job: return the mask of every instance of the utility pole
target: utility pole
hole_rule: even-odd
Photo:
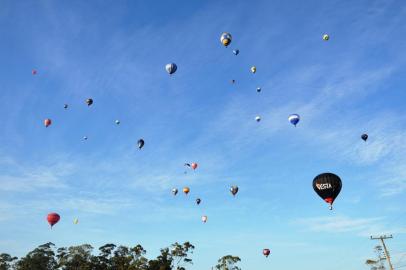
[[[392,264],[390,260],[390,256],[385,244],[384,240],[393,238],[393,236],[392,235],[388,236],[384,235],[383,236],[375,237],[370,236],[370,239],[373,240],[380,240],[384,248],[384,252],[388,262],[390,269],[391,270],[393,270],[393,268]]]

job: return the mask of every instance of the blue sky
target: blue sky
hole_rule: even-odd
[[[209,269],[224,254],[240,255],[242,269],[367,269],[363,261],[374,256],[373,248],[377,243],[368,239],[369,235],[392,233],[395,238],[387,242],[396,263],[406,251],[406,116],[405,112],[406,62],[406,7],[402,1],[208,1],[6,1],[0,3],[0,60],[0,112],[3,116],[0,134],[0,251],[20,256],[40,244],[51,241],[60,246],[88,243],[96,247],[109,242],[127,245],[143,244],[151,258],[157,255],[160,249],[176,241],[191,241],[196,247],[191,270]],[[314,192],[311,184],[315,175],[327,171],[337,173],[343,181],[343,188],[332,212]],[[47,212],[60,212],[61,220],[51,232],[45,219]],[[225,30],[234,36],[230,48],[224,48],[218,40]],[[299,113],[302,119],[296,129],[287,122],[290,113]],[[191,187],[190,195],[171,196],[171,188]],[[184,175],[184,162],[199,162],[199,169]],[[171,61],[178,65],[177,73],[169,77],[164,68]],[[241,189],[235,199],[229,192],[229,185],[238,185]],[[140,152],[136,147],[137,139],[145,138],[145,146]],[[46,129],[43,125],[44,118],[51,118],[54,124]],[[272,250],[268,260],[261,253],[264,247]],[[83,102],[91,96],[95,104],[89,108]],[[370,136],[366,144],[359,138],[364,131]],[[324,33],[331,35],[328,43],[321,40]],[[258,68],[255,76],[248,71],[254,65]],[[197,196],[203,200],[200,206],[193,204]],[[201,215],[209,216],[206,224],[201,223]],[[76,216],[80,219],[78,226],[71,223]],[[241,50],[238,56],[231,54],[234,48]],[[263,117],[260,123],[254,121],[256,115]],[[31,75],[31,69],[39,70],[36,76]],[[118,127],[114,122],[117,118],[122,122]]]

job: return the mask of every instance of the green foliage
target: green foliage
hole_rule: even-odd
[[[215,267],[216,270],[240,270],[242,269],[235,265],[242,260],[237,256],[227,255],[225,256],[224,256],[218,260],[218,264]]]
[[[95,256],[93,246],[85,244],[79,246],[63,247],[56,249],[54,243],[47,243],[36,248],[20,259],[16,258],[4,253],[0,255],[0,270],[185,270],[185,265],[193,262],[188,256],[193,253],[194,246],[188,242],[182,244],[176,243],[169,248],[161,249],[160,255],[155,259],[149,260],[145,257],[146,251],[141,245],[137,245],[131,248],[124,246],[117,246],[113,244],[107,244],[99,248],[99,254]]]

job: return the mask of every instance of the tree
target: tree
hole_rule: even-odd
[[[16,263],[15,268],[17,270],[52,270],[57,269],[57,262],[55,258],[55,253],[53,250],[54,244],[49,242],[45,244],[41,245],[32,251],[27,254],[26,256],[22,258]]]
[[[11,270],[13,266],[13,262],[19,258],[15,257],[11,257],[9,254],[3,253],[1,254],[0,255],[0,270]]]
[[[227,255],[225,256],[224,256],[218,260],[218,264],[215,267],[216,270],[240,270],[242,269],[235,265],[236,264],[242,260],[237,256]]]

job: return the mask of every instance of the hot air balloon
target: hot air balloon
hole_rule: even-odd
[[[173,188],[172,191],[172,193],[175,197],[177,195],[178,191],[178,189],[177,188]]]
[[[47,127],[51,125],[52,123],[51,119],[45,119],[44,122],[44,126]]]
[[[78,224],[79,221],[78,218],[75,218],[73,221],[73,222],[75,225]]]
[[[255,119],[258,123],[259,122],[261,121],[261,117],[260,116],[256,116]]]
[[[237,49],[233,50],[233,54],[236,55],[240,54],[239,53],[239,51],[240,50]]]
[[[318,195],[327,203],[330,204],[329,209],[332,210],[332,205],[334,201],[341,191],[342,185],[341,179],[336,175],[332,173],[322,173],[314,178],[313,183],[313,188]]]
[[[255,90],[259,93],[259,91],[260,93],[262,89],[259,87]]]
[[[89,138],[86,136],[84,136],[83,139],[86,140]]]
[[[231,43],[232,39],[232,37],[230,33],[225,32],[223,33],[222,34],[220,40],[222,44],[226,47]]]
[[[238,186],[231,186],[230,189],[230,191],[234,197],[238,192],[239,190]]]
[[[185,194],[186,195],[190,192],[190,188],[189,187],[185,187],[184,186],[183,191]]]
[[[323,40],[326,41],[330,40],[329,39],[329,35],[328,34],[324,34],[323,36]]]
[[[263,255],[267,257],[270,255],[270,250],[268,249],[263,249]]]
[[[254,66],[252,66],[250,70],[251,70],[252,73],[256,73],[256,67]]]
[[[198,166],[198,164],[194,162],[193,163],[192,162],[190,166],[194,171]]]
[[[296,127],[296,126],[300,120],[300,116],[297,114],[291,114],[288,118],[289,122],[292,124]]]
[[[52,228],[58,221],[59,223],[60,218],[59,214],[55,213],[49,213],[47,216],[47,220],[51,227]]]
[[[85,101],[88,106],[91,106],[93,103],[93,99],[89,98],[87,99],[85,100],[87,101]]]
[[[199,198],[196,199],[196,203],[198,206],[201,202],[201,199]]]
[[[115,120],[115,124],[118,125],[120,124],[120,120]]]
[[[68,108],[68,104],[64,104],[64,109],[67,109]]]
[[[138,148],[140,149],[144,146],[145,142],[143,139],[139,139],[137,143],[138,144]]]
[[[368,135],[366,134],[362,134],[361,136],[362,137],[360,138],[366,142],[368,138]]]
[[[37,70],[33,69],[32,71],[32,75],[37,75]]]
[[[208,219],[208,217],[204,215],[204,217],[203,215],[201,219],[203,223],[206,223]]]
[[[168,73],[169,74],[171,75],[175,73],[177,69],[177,65],[174,63],[170,63],[166,65],[165,68]]]
[[[234,78],[232,81],[231,79],[231,83],[234,84],[235,82]]]

